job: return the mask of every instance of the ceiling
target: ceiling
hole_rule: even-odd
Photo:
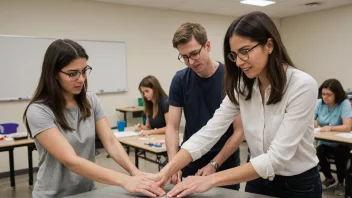
[[[350,4],[352,4],[352,0],[273,0],[277,2],[271,6],[262,7],[247,5],[239,3],[242,0],[90,0],[99,2],[110,3],[128,5],[146,7],[164,9],[193,12],[213,14],[232,16],[238,16],[254,11],[261,11],[266,13],[271,17],[277,18],[281,18],[311,12],[334,8]],[[321,2],[324,4],[317,6],[307,6],[303,4],[312,3],[313,2]]]

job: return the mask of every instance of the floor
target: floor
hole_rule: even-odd
[[[31,192],[32,188],[28,186],[28,175],[21,175],[16,177],[16,188],[14,191],[10,186],[10,178],[0,179],[0,198],[31,198]],[[103,166],[120,172],[128,173],[118,165],[110,158],[106,158],[106,151],[103,149],[99,149],[100,154],[96,156],[96,160],[97,164],[99,164]],[[157,165],[143,160],[139,160],[140,169],[143,171],[155,173],[158,171]],[[333,189],[323,190],[323,198],[342,198],[342,196],[338,196],[334,195]],[[247,158],[247,144],[243,143],[240,148],[241,150],[241,162],[245,162]],[[131,160],[134,161],[134,154],[133,149],[130,153]],[[99,188],[107,186],[103,184],[97,183],[97,188]],[[244,190],[245,183],[242,183],[240,190]],[[36,174],[34,174],[34,183],[35,181]]]

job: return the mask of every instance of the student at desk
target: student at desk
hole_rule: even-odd
[[[83,48],[75,42],[67,39],[60,39],[53,42],[48,48],[44,57],[41,76],[35,94],[26,109],[23,118],[31,137],[33,137],[39,154],[39,170],[32,194],[33,198],[44,197],[63,197],[93,190],[95,186],[94,181],[111,185],[122,186],[127,192],[139,192],[149,196],[159,196],[166,193],[157,186],[155,182],[147,179],[146,174],[138,170],[113,134],[104,113],[103,108],[98,98],[94,93],[86,91],[87,83],[87,77],[92,69],[87,63],[88,56]],[[96,131],[110,156],[133,176],[126,175],[95,164],[95,135]]]
[[[158,80],[153,76],[149,75],[142,79],[139,85],[139,90],[141,93],[144,103],[145,108],[144,111],[147,117],[146,120],[146,125],[137,125],[136,131],[140,131],[139,135],[146,136],[156,134],[164,134],[166,129],[166,125],[167,117],[169,109],[168,97],[165,92],[162,88]]]
[[[351,121],[352,113],[351,106],[348,100],[345,92],[340,82],[335,79],[328,79],[320,86],[319,91],[319,99],[318,99],[314,116],[315,120],[314,124],[316,128],[319,127],[321,132],[331,131],[336,132],[346,132],[351,130]],[[342,145],[337,143],[333,143],[322,141],[318,141],[317,154],[319,161],[319,165],[326,179],[322,183],[323,190],[332,186],[336,182],[331,173],[330,166],[327,157],[332,154],[334,155],[335,159],[337,174],[338,184],[334,194],[341,195],[345,194],[344,179],[350,150],[348,146]]]

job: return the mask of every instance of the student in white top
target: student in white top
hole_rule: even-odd
[[[177,154],[158,174],[162,179],[157,182],[162,187],[171,176],[191,161],[199,158],[213,146],[225,131],[236,115],[241,114],[243,127],[246,139],[251,152],[251,161],[243,165],[207,176],[191,176],[174,187],[167,195],[172,197],[176,196],[181,197],[197,192],[205,192],[216,186],[235,184],[247,181],[246,191],[258,194],[285,198],[310,197],[318,198],[322,196],[321,182],[317,167],[318,161],[313,143],[314,139],[314,122],[313,117],[318,91],[317,83],[311,76],[295,68],[283,44],[278,31],[273,22],[267,15],[261,12],[252,12],[237,19],[230,25],[224,38],[225,76],[225,88],[227,96],[211,120],[185,143]]]

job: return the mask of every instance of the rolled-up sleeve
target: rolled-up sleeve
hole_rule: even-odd
[[[267,152],[251,159],[251,162],[256,172],[264,179],[268,178],[271,179],[275,176],[275,173],[285,168],[296,153],[297,149],[305,134],[312,131],[308,127],[313,124],[313,117],[316,106],[316,100],[318,93],[318,87],[314,79],[310,78],[307,78],[294,87],[290,91],[286,107],[281,122],[274,138],[271,142]],[[303,163],[300,165],[304,165],[304,161]]]
[[[226,131],[228,127],[233,121],[235,117],[239,112],[239,107],[233,104],[227,96],[226,96],[219,108],[215,112],[213,116],[207,123],[204,127],[203,127],[196,133],[187,141],[183,144],[181,148],[189,152],[193,160],[194,161],[198,159],[208,152],[217,142]]]

